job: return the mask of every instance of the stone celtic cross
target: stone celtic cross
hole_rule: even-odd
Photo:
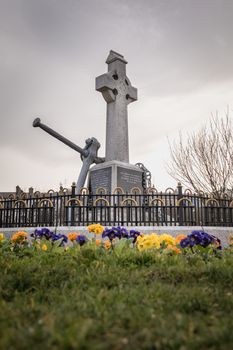
[[[129,163],[129,153],[128,130],[128,123],[127,108],[128,104],[137,100],[137,89],[131,86],[130,81],[126,75],[126,66],[127,62],[122,55],[111,50],[106,61],[108,65],[108,73],[101,75],[96,78],[96,90],[101,92],[107,104],[106,142],[106,155],[105,162],[115,160],[127,163]]]

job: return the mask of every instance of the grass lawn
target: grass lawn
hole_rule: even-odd
[[[150,251],[141,252],[130,250],[116,253],[83,246],[77,250],[60,253],[45,251],[27,251],[23,253],[3,252],[0,256],[1,275],[0,280],[0,348],[5,350],[22,349],[83,349],[100,350],[109,349],[113,350],[128,349],[178,349],[182,350],[197,349],[233,349],[233,252],[225,252],[222,258],[210,257],[208,262],[197,256],[173,256],[156,254]]]

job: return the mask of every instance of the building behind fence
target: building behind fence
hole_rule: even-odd
[[[74,183],[70,189],[63,189],[58,192],[51,190],[46,193],[42,194],[38,192],[32,193],[21,193],[17,196],[12,194],[6,198],[0,197],[0,227],[27,227],[50,226],[85,226],[92,223],[100,223],[106,226],[114,225],[137,226],[233,226],[233,199],[226,194],[217,199],[206,193],[194,193],[188,189],[184,190],[179,183],[176,189],[168,188],[163,192],[159,192],[154,188],[148,188],[145,193],[141,193],[140,188],[132,188],[131,193],[124,193],[121,188],[116,188],[113,194],[107,194],[104,188],[99,188],[96,195],[90,194],[86,188],[81,189],[80,194],[75,194],[75,187]]]

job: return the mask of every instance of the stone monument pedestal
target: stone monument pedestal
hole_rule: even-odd
[[[104,188],[108,194],[113,194],[115,189],[118,187],[122,188],[124,193],[130,193],[132,188],[138,187],[143,192],[142,181],[143,171],[136,166],[126,163],[118,161],[110,161],[104,163],[93,166],[89,171],[89,175],[88,186],[91,193],[95,194],[98,188]]]

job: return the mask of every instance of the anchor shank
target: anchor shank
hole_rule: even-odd
[[[35,127],[39,127],[49,134],[65,144],[74,150],[78,152],[85,157],[88,155],[88,152],[84,150],[80,147],[72,142],[49,127],[41,122],[39,118],[36,118],[33,123],[34,128]]]
[[[82,166],[77,182],[76,189],[76,193],[79,194],[81,188],[84,187],[88,172],[90,167],[93,162],[91,158],[89,157],[85,158],[84,158]]]

